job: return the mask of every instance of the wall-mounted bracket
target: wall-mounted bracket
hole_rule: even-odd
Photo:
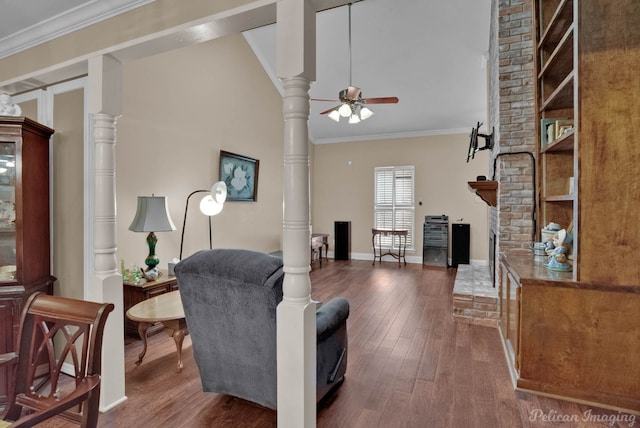
[[[492,150],[494,146],[494,128],[492,128],[492,130],[491,134],[484,134],[478,133],[478,137],[480,137],[484,138],[485,142],[485,143],[484,147],[480,147],[476,149],[476,153],[477,151],[488,150]]]

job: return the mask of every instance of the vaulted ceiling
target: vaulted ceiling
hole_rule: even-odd
[[[489,37],[491,0],[457,0],[437,1],[415,0],[363,0],[352,5],[351,72],[352,79],[350,83],[349,32],[348,6],[340,7],[317,13],[317,73],[310,92],[312,98],[338,99],[338,93],[352,84],[362,89],[364,97],[398,96],[399,104],[371,105],[374,116],[357,124],[348,124],[344,119],[337,123],[318,113],[338,104],[312,100],[309,128],[311,138],[316,143],[403,137],[468,132],[477,121],[485,122],[487,115],[487,69],[486,65]],[[52,1],[32,0],[0,0],[0,58],[66,33],[155,0],[60,0]],[[245,37],[276,87],[282,92],[276,69],[276,24],[245,32]]]

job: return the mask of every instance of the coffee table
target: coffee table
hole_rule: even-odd
[[[138,357],[137,365],[141,363],[147,351],[147,329],[155,323],[161,322],[165,329],[165,332],[174,339],[176,346],[178,359],[177,368],[177,372],[181,372],[183,366],[181,354],[184,337],[189,334],[187,327],[179,290],[162,294],[136,304],[129,309],[126,314],[129,319],[138,323],[138,332],[143,341],[143,350]]]

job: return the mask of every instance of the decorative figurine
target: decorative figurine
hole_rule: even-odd
[[[565,229],[563,229],[558,231],[557,235],[553,241],[554,248],[550,249],[547,245],[549,257],[548,262],[544,264],[548,269],[558,271],[571,271],[571,266],[568,261],[569,245],[571,238],[567,239],[568,234]]]
[[[21,116],[22,112],[20,106],[12,102],[11,96],[7,92],[2,92],[0,95],[0,115],[9,116]]]

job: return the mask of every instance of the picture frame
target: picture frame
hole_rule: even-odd
[[[227,201],[234,201],[257,202],[258,186],[259,160],[245,156],[221,150],[220,152],[219,175],[219,180],[225,182],[227,189]]]
[[[541,141],[541,148],[543,149],[550,143],[555,139],[555,125],[556,119],[550,118],[542,118],[541,121],[540,131]]]
[[[557,121],[556,122],[556,139],[563,137],[564,135],[573,129],[573,120],[559,120]]]

